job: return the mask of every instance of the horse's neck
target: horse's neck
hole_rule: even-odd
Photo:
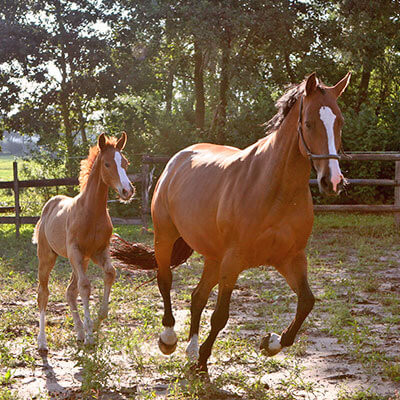
[[[268,137],[255,144],[257,157],[263,165],[269,165],[264,169],[265,173],[269,174],[269,178],[278,182],[281,190],[294,191],[304,188],[308,189],[308,181],[310,176],[311,168],[310,162],[301,153],[299,147],[297,128],[298,113],[299,109],[298,104],[295,104],[286,117],[279,129]]]
[[[107,209],[108,190],[108,186],[104,183],[101,177],[99,160],[97,159],[94,163],[91,172],[90,172],[86,186],[84,190],[81,194],[81,198],[83,202],[84,206],[95,212],[102,213]]]

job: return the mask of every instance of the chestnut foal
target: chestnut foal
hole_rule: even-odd
[[[48,351],[45,330],[45,312],[49,296],[48,283],[50,273],[53,268],[58,255],[68,258],[72,267],[72,274],[70,283],[67,290],[67,300],[71,310],[78,340],[90,345],[93,341],[93,325],[89,310],[90,283],[86,274],[88,263],[90,259],[104,270],[104,294],[98,317],[97,326],[107,317],[110,291],[115,278],[115,270],[111,263],[109,252],[109,243],[113,228],[107,207],[108,190],[110,186],[116,190],[122,200],[127,201],[132,197],[134,190],[126,174],[128,162],[121,152],[125,145],[127,138],[125,131],[119,140],[115,138],[107,138],[102,133],[98,138],[97,145],[91,148],[88,158],[81,162],[80,183],[80,193],[73,198],[59,195],[50,199],[43,208],[41,217],[35,228],[33,242],[37,244],[37,253],[39,261],[38,275],[39,281],[38,295],[39,319],[38,347],[40,351]],[[83,325],[78,312],[77,303],[78,290],[82,300],[84,311],[84,320]]]

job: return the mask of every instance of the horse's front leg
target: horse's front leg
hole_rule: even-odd
[[[85,334],[84,344],[93,344],[93,323],[90,316],[89,301],[91,290],[90,282],[86,274],[88,262],[82,255],[79,250],[75,247],[68,250],[69,260],[73,268],[73,272],[77,278],[77,284],[80,296],[82,301],[84,312],[84,319],[83,323]]]
[[[99,328],[102,321],[107,318],[108,314],[109,304],[109,299],[111,291],[112,284],[114,283],[116,275],[116,271],[112,264],[109,251],[109,246],[104,251],[96,255],[92,259],[99,267],[103,269],[104,273],[104,289],[103,298],[100,307],[99,311],[98,318],[95,325],[95,331]]]
[[[274,333],[269,333],[262,341],[260,347],[263,350],[270,356],[277,354],[283,347],[287,347],[292,345],[295,339],[295,337],[303,322],[311,311],[313,307],[315,300],[308,283],[307,274],[307,259],[303,250],[287,262],[275,268],[283,275],[291,288],[297,294],[298,300],[296,314],[290,325],[282,332],[281,336]]]

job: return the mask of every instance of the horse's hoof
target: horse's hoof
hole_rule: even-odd
[[[39,355],[44,356],[46,356],[48,353],[48,347],[46,346],[40,346],[39,345],[38,350]]]
[[[282,346],[280,342],[282,337],[274,333],[268,333],[262,340],[260,346],[261,351],[267,355],[268,356],[273,356],[280,352],[282,350]]]
[[[177,341],[173,344],[169,345],[163,342],[160,336],[158,343],[159,347],[161,351],[164,355],[169,355],[173,353],[176,349],[177,345]]]
[[[209,381],[209,376],[207,364],[197,362],[190,367],[190,369],[192,372],[192,373],[201,378],[207,381]]]

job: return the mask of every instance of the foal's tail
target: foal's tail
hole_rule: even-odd
[[[114,234],[110,249],[111,256],[127,265],[136,269],[149,270],[154,270],[158,268],[155,256],[154,249],[141,243],[132,243],[123,239],[118,235]],[[183,263],[190,257],[193,251],[185,241],[180,236],[174,243],[171,259],[171,266],[177,266]]]
[[[38,244],[39,227],[41,222],[41,219],[39,219],[39,220],[36,224],[34,230],[34,232],[32,238],[32,243],[34,244]]]

